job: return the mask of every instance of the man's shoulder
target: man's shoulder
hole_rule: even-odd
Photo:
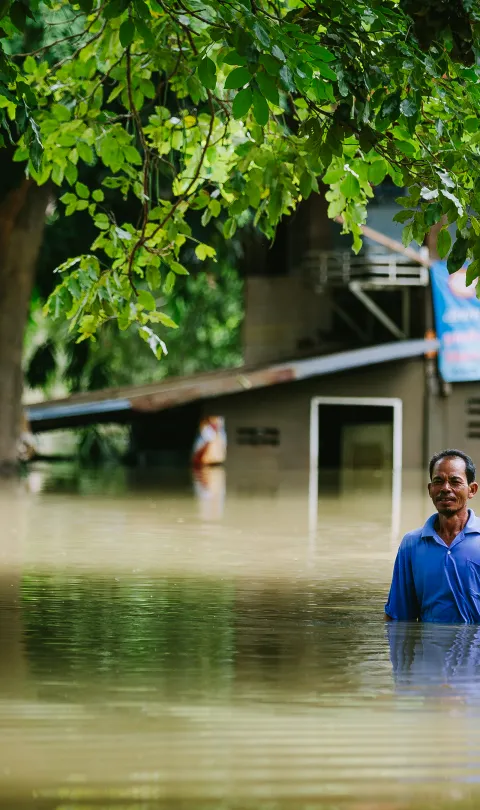
[[[405,534],[400,544],[400,549],[406,550],[414,547],[420,542],[422,535],[424,526],[422,526]]]

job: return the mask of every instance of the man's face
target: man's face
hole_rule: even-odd
[[[466,475],[465,462],[460,457],[446,457],[437,462],[432,472],[432,479],[428,486],[430,496],[439,514],[450,516],[461,511],[465,506],[468,500],[476,494],[478,487],[476,482],[468,483]]]

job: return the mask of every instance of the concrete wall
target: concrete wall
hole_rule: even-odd
[[[451,384],[444,395],[440,393],[431,398],[431,421],[428,452],[430,454],[446,447],[452,447],[463,450],[473,457],[476,462],[480,467],[480,382]],[[477,403],[469,401],[477,399]]]
[[[245,281],[246,310],[243,328],[244,362],[248,365],[271,363],[300,356],[303,352],[313,354],[322,349],[322,334],[328,333],[331,327],[331,314],[328,302],[328,294],[314,294],[301,277],[291,275],[282,277],[247,277]]]
[[[327,215],[327,203],[323,196],[315,194],[301,204],[293,217],[282,222],[274,249],[258,249],[252,251],[246,262],[245,297],[245,316],[243,328],[244,361],[248,366],[279,361],[301,356],[336,350],[332,340],[327,337],[332,328],[332,317],[329,292],[317,294],[301,269],[301,258],[308,251],[314,249],[331,249],[333,245],[333,226]]]
[[[305,469],[309,463],[310,401],[314,396],[371,397],[400,397],[403,402],[403,459],[405,468],[421,468],[425,463],[424,418],[424,363],[422,358],[398,363],[384,364],[367,369],[306,380],[214,399],[204,403],[204,414],[220,414],[225,417],[228,440],[227,467],[249,467],[258,472],[276,469]],[[271,428],[279,430],[279,444],[275,446],[254,446],[237,444],[237,429],[247,427]]]

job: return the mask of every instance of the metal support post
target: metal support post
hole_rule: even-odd
[[[350,290],[379,321],[398,339],[402,340],[406,338],[405,334],[363,290],[360,282],[350,282],[348,286]]]

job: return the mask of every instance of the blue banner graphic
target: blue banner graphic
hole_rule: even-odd
[[[476,295],[476,282],[466,287],[466,270],[462,269],[450,276],[444,262],[436,262],[430,272],[437,337],[440,343],[439,356],[439,368],[442,378],[447,382],[456,382],[480,380],[480,303]]]

